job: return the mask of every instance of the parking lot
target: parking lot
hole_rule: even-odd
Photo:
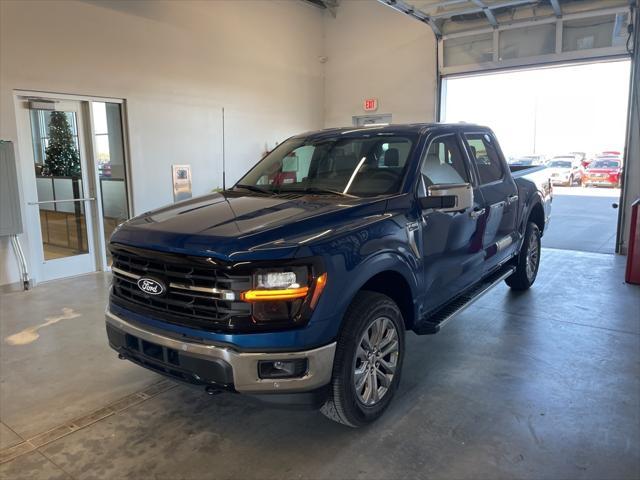
[[[599,253],[613,253],[615,249],[616,230],[618,210],[611,205],[619,202],[620,189],[610,188],[554,187],[554,193],[552,219],[548,230],[543,238],[543,246],[550,248],[566,249]]]

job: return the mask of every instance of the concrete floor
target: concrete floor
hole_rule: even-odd
[[[614,253],[618,218],[618,210],[611,207],[613,203],[619,203],[621,189],[588,187],[554,187],[554,195],[552,209],[552,219],[548,229],[543,238],[543,246],[553,248],[603,253]]]
[[[102,318],[107,278],[98,274],[42,285],[32,292],[2,295],[0,431],[0,478],[218,478],[428,478],[635,479],[640,478],[640,288],[623,283],[624,258],[608,255],[545,249],[538,281],[531,291],[516,295],[500,285],[435,336],[408,335],[406,363],[400,390],[387,413],[377,424],[355,431],[331,422],[316,412],[274,410],[235,395],[206,396],[202,391],[164,381],[154,374],[117,359],[107,346]],[[7,337],[57,316],[63,308],[71,308],[81,316],[63,319],[38,330],[40,337],[27,345],[7,345]]]

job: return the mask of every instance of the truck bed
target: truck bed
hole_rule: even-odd
[[[543,165],[534,166],[518,165],[509,165],[509,168],[512,174],[513,178],[517,178],[528,175],[533,173],[540,172],[547,169],[547,167]]]

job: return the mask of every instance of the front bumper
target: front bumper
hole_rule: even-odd
[[[331,379],[336,342],[311,350],[279,353],[239,352],[229,347],[206,343],[183,341],[144,329],[108,311],[106,311],[106,323],[110,346],[125,358],[158,372],[194,384],[208,385],[247,394],[293,393],[314,391],[328,384]],[[264,379],[259,377],[258,366],[259,361],[283,361],[307,358],[307,369],[303,375],[297,378]]]

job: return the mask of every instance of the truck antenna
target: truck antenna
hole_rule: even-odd
[[[226,191],[226,181],[225,158],[225,110],[223,106],[222,111],[222,175],[223,191]]]

